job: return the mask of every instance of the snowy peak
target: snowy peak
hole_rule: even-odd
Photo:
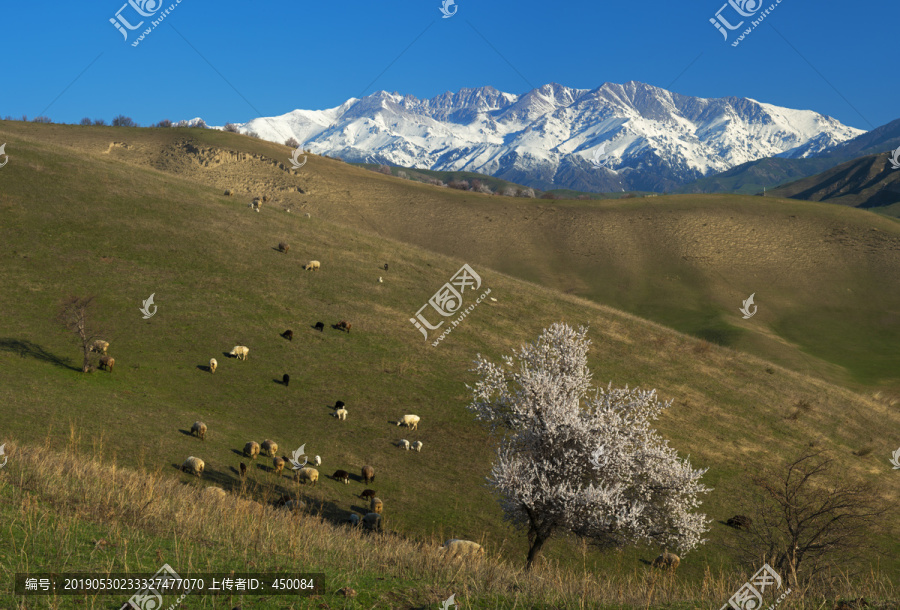
[[[264,139],[281,142],[293,137],[315,153],[338,156],[348,161],[366,161],[438,170],[461,170],[481,172],[540,188],[570,188],[580,190],[664,190],[768,156],[808,157],[864,133],[814,111],[788,109],[747,98],[729,97],[709,99],[682,95],[634,80],[623,84],[605,83],[594,89],[576,89],[552,82],[517,96],[491,87],[465,88],[423,100],[410,95],[380,91],[360,99],[353,98],[330,110],[296,110],[278,117],[255,119],[239,127],[244,131],[255,131]]]

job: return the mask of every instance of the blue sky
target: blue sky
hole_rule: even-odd
[[[7,2],[0,13],[0,38],[4,52],[0,67],[0,117],[45,114],[58,122],[76,122],[83,117],[110,119],[121,112],[144,126],[165,118],[176,120],[200,116],[213,126],[285,113],[295,108],[324,109],[381,89],[425,98],[466,87],[490,86],[517,94],[550,82],[591,90],[605,82],[641,81],[688,95],[707,97],[739,96],[793,108],[814,110],[866,131],[900,117],[900,81],[896,77],[896,24],[900,22],[900,4],[893,2],[852,6],[848,2],[784,0],[736,47],[729,45],[751,20],[725,40],[709,21],[723,5],[723,0],[618,2],[456,1],[457,14],[441,18],[441,0],[378,2],[249,2],[182,0],[136,48],[130,44],[173,0],[125,39],[109,21],[123,5],[123,0],[93,0],[89,3]],[[150,14],[160,0],[132,0]],[[138,16],[130,5],[121,14],[134,25]],[[734,25],[739,17],[730,6],[721,14]],[[733,0],[752,13],[754,0]]]

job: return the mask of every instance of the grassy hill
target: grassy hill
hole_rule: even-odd
[[[900,483],[886,459],[896,447],[900,409],[827,381],[896,379],[897,285],[883,281],[897,255],[898,228],[892,220],[839,206],[733,197],[676,197],[606,203],[506,200],[420,185],[313,156],[301,170],[287,169],[288,148],[232,134],[197,130],[94,128],[1,122],[0,135],[11,161],[0,172],[0,282],[4,329],[0,335],[0,431],[24,449],[47,441],[55,447],[75,429],[71,452],[101,448],[99,460],[198,485],[176,468],[187,455],[201,456],[208,465],[203,481],[239,492],[239,451],[247,440],[275,439],[285,453],[301,446],[323,458],[322,474],[374,464],[391,529],[412,540],[467,538],[484,542],[491,557],[521,563],[527,541],[503,522],[496,502],[483,485],[492,454],[488,438],[466,410],[469,363],[478,352],[497,358],[555,321],[590,325],[594,346],[589,360],[597,382],[657,388],[672,404],[659,429],[697,467],[711,468],[703,481],[714,488],[702,507],[714,521],[709,543],[683,561],[678,578],[698,586],[708,569],[732,569],[735,532],[719,522],[735,513],[750,469],[774,465],[811,443],[833,451],[847,476],[876,481],[886,497],[897,497]],[[435,349],[408,320],[465,261],[477,270],[497,301],[483,303]],[[53,320],[58,302],[68,294],[97,295],[96,323],[104,328],[117,364],[113,373],[81,374],[75,343]],[[556,539],[545,550],[550,565],[602,574],[630,574],[658,550],[632,547],[616,554],[582,553],[574,540]],[[88,562],[75,553],[80,537],[28,551],[8,537],[0,545],[8,569],[63,569]],[[345,486],[324,477],[304,494],[330,523],[360,509],[361,482]],[[634,310],[686,328],[705,320],[696,333],[773,354],[799,369],[808,361],[813,377],[722,346],[710,345],[601,303],[623,301]],[[26,496],[97,535],[115,524],[102,510],[86,511],[39,488]],[[260,500],[296,490],[287,474],[276,478],[262,459],[252,468],[247,493]],[[900,524],[895,519],[871,535],[886,557],[878,566],[890,579],[900,577]],[[217,545],[198,533],[160,529],[151,544]],[[754,290],[761,311],[747,322],[729,313]],[[397,428],[392,422],[406,412],[423,417],[417,433]],[[197,418],[210,425],[206,442],[186,434]],[[344,400],[351,415],[342,423],[329,416],[335,400]],[[424,441],[423,453],[398,451],[399,438]],[[158,312],[144,321],[138,307],[153,292]],[[224,357],[235,344],[251,347],[246,363]],[[4,473],[7,494],[21,494],[25,480]],[[257,214],[246,206],[254,193],[271,197]],[[343,318],[353,322],[350,334],[329,327]],[[212,356],[220,362],[214,376],[202,369]],[[302,263],[320,259],[321,271],[305,272]],[[793,415],[799,400],[813,406],[799,418]],[[142,528],[141,515],[130,515],[129,527]],[[292,343],[278,336],[288,327],[295,331]],[[286,254],[274,249],[281,240],[292,246]],[[290,373],[290,387],[275,382]]]

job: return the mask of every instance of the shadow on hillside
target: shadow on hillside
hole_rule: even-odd
[[[192,436],[192,434],[190,430],[180,429],[178,431],[185,435],[190,436]]]
[[[281,385],[288,386],[288,383],[286,383],[282,380],[284,379],[279,379],[275,378],[277,379],[273,379],[273,383],[274,382]]]
[[[650,566],[652,566],[652,562],[648,560],[642,558],[638,560],[641,563]]]
[[[211,372],[211,368],[207,365],[197,365],[197,368],[205,372]]]
[[[0,338],[0,350],[11,352],[18,355],[23,358],[29,357],[77,372],[81,372],[81,367],[72,366],[68,360],[64,360],[53,354],[47,351],[42,347],[29,341],[25,341],[12,338]]]

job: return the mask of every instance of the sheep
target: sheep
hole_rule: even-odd
[[[231,189],[227,189],[224,191],[224,195],[227,196],[231,196],[233,195],[233,191]]]
[[[316,455],[314,459],[314,465],[316,466],[320,466],[321,464],[321,459],[319,455]]]
[[[247,466],[242,461],[240,464],[240,474],[241,478],[245,478],[247,471]]]
[[[320,261],[314,260],[307,262],[307,264],[303,266],[305,270],[317,270],[319,269],[321,264]]]
[[[408,450],[410,449],[410,445],[409,441],[405,439],[401,439],[398,444],[399,448]]]
[[[309,467],[305,467],[295,471],[294,479],[303,483],[311,482],[314,486],[317,483],[319,476],[318,470]]]
[[[340,400],[337,400],[335,404],[334,409],[339,409],[345,407],[345,402]]]
[[[420,416],[407,414],[397,421],[397,426],[405,425],[411,430],[416,430],[418,424],[420,420]]]
[[[412,449],[413,449],[418,452],[420,452],[424,444],[420,441],[415,441],[412,445]]]
[[[283,470],[284,466],[288,459],[287,457],[277,457],[277,456],[273,458],[273,462],[274,474],[280,475]]]
[[[241,360],[247,360],[249,353],[249,349],[245,346],[235,346],[229,355]]]
[[[282,334],[283,337],[290,341],[292,341],[293,337],[293,331],[289,329]]]
[[[274,506],[277,508],[285,508],[289,510],[299,509],[303,509],[306,507],[306,503],[301,500],[293,498],[289,495],[284,495],[274,502]]]
[[[275,457],[278,449],[278,444],[272,440],[266,439],[262,444],[260,448],[261,452],[268,457]]]
[[[115,364],[115,359],[109,356],[101,356],[98,368],[102,369],[105,368],[111,373]]]
[[[349,473],[344,470],[338,470],[331,476],[335,480],[342,480],[344,484],[349,484]]]
[[[661,568],[670,569],[674,571],[680,563],[680,559],[675,553],[670,553],[666,550],[653,561],[652,566]]]
[[[352,324],[345,320],[341,320],[337,325],[337,329],[340,330],[344,330],[349,333],[352,326]]]
[[[288,386],[289,384],[290,378],[289,374],[284,374],[282,380],[283,385]]]
[[[324,330],[324,323],[320,322],[317,322],[315,326],[315,329],[320,331],[321,332],[325,331]]]
[[[290,247],[287,243],[283,242],[279,242],[278,247],[278,251],[286,253],[290,248]]]
[[[378,530],[380,527],[381,515],[376,513],[367,513],[363,518],[362,522],[364,527],[370,530]]]
[[[375,497],[376,491],[371,489],[366,489],[361,493],[359,497],[364,500],[368,498],[370,499]]]
[[[305,218],[311,218],[311,214],[309,213],[305,213]]]
[[[383,283],[383,278],[380,276],[379,275],[378,281],[379,283]]]
[[[388,263],[385,263],[384,266],[384,270],[387,271],[388,269]]]
[[[445,542],[443,546],[446,550],[445,552],[450,556],[474,554],[480,555],[484,555],[484,548],[479,544],[472,541],[459,539],[450,539]]]
[[[342,409],[337,409],[334,414],[334,416],[338,418],[340,420],[346,420],[348,413],[349,412],[345,409],[341,408]]]
[[[243,452],[245,456],[251,459],[256,459],[260,452],[260,445],[254,441],[250,441],[245,444]]]
[[[362,480],[367,484],[374,481],[375,475],[375,471],[373,467],[369,465],[364,465],[361,470]]]
[[[217,361],[215,358],[211,358],[209,362],[209,369],[211,373],[215,373],[215,372],[217,368]]]
[[[96,352],[101,354],[106,355],[109,346],[109,342],[99,339],[92,342],[90,349],[91,352]]]
[[[359,525],[360,521],[360,519],[359,515],[355,514],[351,514],[348,519],[347,522],[353,526],[355,527]]]
[[[192,426],[191,430],[191,434],[196,436],[202,440],[205,440],[205,435],[207,431],[207,426],[204,422],[196,421]]]
[[[744,529],[749,528],[752,524],[752,519],[746,516],[742,515],[736,515],[728,520],[726,524],[737,529]]]
[[[383,504],[382,500],[376,497],[373,497],[370,502],[370,512],[381,514],[383,511]]]
[[[193,474],[200,478],[205,467],[205,462],[201,459],[196,457],[190,456],[182,463],[181,470],[189,474]]]

